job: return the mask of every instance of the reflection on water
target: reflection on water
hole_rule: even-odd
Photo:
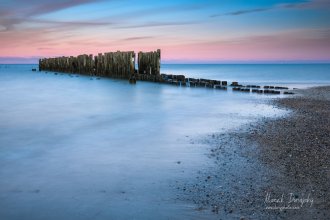
[[[172,185],[178,180],[193,178],[197,170],[207,166],[210,162],[205,155],[206,149],[202,145],[192,144],[191,140],[210,133],[236,128],[243,124],[254,120],[259,116],[273,116],[284,112],[263,103],[269,96],[202,89],[182,88],[173,86],[142,82],[132,85],[125,81],[108,79],[97,80],[82,76],[74,77],[67,75],[30,71],[32,66],[20,65],[6,67],[2,65],[0,69],[0,219],[21,219],[28,216],[32,219],[179,219],[187,218],[196,219],[209,214],[195,211],[193,205],[174,199],[181,195]],[[216,218],[211,214],[208,218]]]

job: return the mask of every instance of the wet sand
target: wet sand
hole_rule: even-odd
[[[330,86],[325,87],[319,87],[303,90],[296,90],[296,95],[271,101],[273,105],[279,108],[286,109],[290,112],[282,117],[273,119],[263,118],[257,122],[228,133],[213,134],[200,142],[208,145],[210,149],[209,158],[214,161],[214,165],[197,173],[194,181],[178,184],[178,188],[185,193],[184,199],[192,201],[196,204],[196,212],[208,210],[221,219],[327,219],[330,215],[329,185],[330,177]]]

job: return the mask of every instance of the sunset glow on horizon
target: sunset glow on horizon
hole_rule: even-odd
[[[271,0],[267,1],[221,0],[171,0],[167,1],[133,0],[96,0],[71,0],[45,1],[1,0],[0,13],[0,63],[37,63],[38,58],[87,54],[94,54],[120,50],[125,51],[152,51],[158,49],[162,49],[162,63],[210,63],[243,62],[272,62],[277,61],[292,62],[296,61],[309,62],[330,62],[330,0]]]

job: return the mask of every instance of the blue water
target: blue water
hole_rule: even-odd
[[[235,64],[216,64],[212,65],[206,64],[199,65],[185,64],[163,64],[160,72],[176,74],[183,74],[189,77],[217,79],[218,80],[237,81],[244,84],[250,84],[265,85],[269,84],[286,86],[294,88],[303,88],[320,85],[330,85],[330,64],[285,64],[281,65],[277,64],[243,64],[239,65]]]
[[[208,147],[195,141],[214,132],[225,132],[262,117],[273,117],[287,114],[284,110],[277,109],[266,102],[274,96],[239,93],[200,88],[179,87],[139,81],[136,85],[131,85],[125,80],[99,79],[83,76],[30,71],[36,65],[0,65],[0,219],[90,219],[218,219],[209,211],[196,211],[194,205],[179,199],[181,195],[175,186],[177,181],[185,182],[194,178],[198,170],[206,169],[214,163],[207,158]],[[329,66],[305,66],[303,71],[304,77],[297,75],[297,71],[292,71],[295,75],[284,78],[282,71],[276,81],[276,70],[272,70],[272,75],[261,75],[270,71],[267,66],[221,66],[163,65],[162,72],[175,73],[188,73],[196,77],[227,79],[242,78],[246,71],[252,78],[262,81],[274,82],[287,80],[296,85],[308,86],[317,82],[323,83],[329,79]],[[258,69],[254,77],[252,69]],[[307,75],[306,69],[309,69],[311,76]],[[237,170],[247,175],[247,171]],[[285,67],[273,67],[280,70]]]

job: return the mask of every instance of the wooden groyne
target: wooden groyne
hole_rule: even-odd
[[[159,50],[148,52],[138,52],[138,69],[135,68],[136,57],[134,51],[122,52],[121,51],[104,53],[105,54],[100,53],[96,56],[84,54],[76,57],[72,56],[68,57],[44,58],[39,60],[39,71],[49,71],[69,73],[74,73],[92,76],[107,77],[124,79],[128,79],[130,83],[135,83],[136,80],[147,81],[170,84],[178,86],[197,87],[202,87],[215,89],[226,90],[230,87],[234,91],[273,94],[281,94],[281,91],[289,89],[286,87],[270,86],[242,85],[237,82],[233,82],[229,85],[227,81],[214,80],[201,78],[197,79],[193,78],[187,78],[183,75],[176,75],[160,73],[160,67],[161,51]],[[293,94],[292,92],[284,91],[283,94]]]
[[[72,56],[68,57],[44,58],[39,60],[39,70],[41,71],[45,70],[72,73],[76,73],[86,75],[99,76],[119,78],[126,79],[130,78],[131,75],[135,74],[135,53],[132,51],[127,52],[123,52],[117,51],[118,52],[100,53],[96,56],[86,54],[75,57]]]
[[[138,72],[139,74],[156,75],[160,75],[160,65],[161,53],[159,48],[157,51],[144,53],[145,52],[139,52],[138,55]]]

